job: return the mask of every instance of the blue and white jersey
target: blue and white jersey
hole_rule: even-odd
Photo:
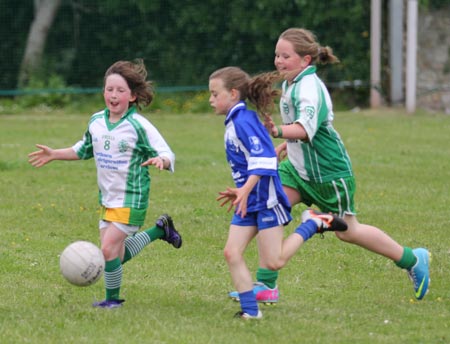
[[[283,190],[280,178],[278,174],[278,165],[277,156],[271,138],[255,112],[247,109],[245,102],[241,101],[234,106],[228,113],[225,120],[225,124],[226,128],[224,137],[226,154],[227,160],[231,168],[232,174],[236,187],[240,188],[244,185],[250,175],[257,175],[262,177],[249,195],[247,207],[247,212],[255,212],[264,209],[270,209],[281,203],[285,207],[290,210],[289,202]]]

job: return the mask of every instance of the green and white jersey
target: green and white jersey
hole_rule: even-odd
[[[304,142],[297,140],[287,140],[287,147],[288,157],[302,179],[319,183],[327,182],[336,179],[353,175],[351,162],[343,143],[339,135],[332,125],[333,115],[331,98],[327,89],[317,75],[315,66],[309,66],[297,76],[289,86],[285,80],[282,86],[282,95],[280,101],[280,112],[284,124],[298,123],[302,125],[308,134],[309,142]]]
[[[174,169],[175,155],[157,129],[145,118],[136,112],[136,108],[132,106],[124,116],[116,123],[109,122],[109,109],[95,113],[91,118],[82,140],[78,142],[72,147],[80,159],[89,159],[94,157],[97,169],[97,179],[99,190],[99,203],[108,208],[130,208],[143,209],[148,207],[150,187],[150,176],[148,170],[148,166],[142,167],[142,163],[152,157],[161,156],[170,160],[172,173]]]

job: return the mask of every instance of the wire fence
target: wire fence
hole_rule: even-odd
[[[18,77],[31,24],[35,18],[34,2],[22,0],[0,0],[0,74],[0,97],[15,97],[39,95],[77,95],[101,93],[104,72],[109,65],[120,59],[143,58],[149,70],[149,79],[153,80],[159,93],[172,93],[206,91],[208,76],[215,69],[228,65],[238,65],[251,74],[273,70],[273,51],[278,35],[286,28],[301,25],[312,30],[322,45],[330,46],[342,62],[338,65],[319,67],[318,72],[331,91],[340,91],[359,94],[358,101],[367,101],[370,89],[375,88],[385,99],[389,100],[390,64],[387,56],[388,28],[384,23],[383,75],[380,85],[370,85],[370,34],[369,29],[370,1],[358,2],[339,0],[324,2],[249,0],[195,0],[181,3],[175,0],[133,1],[128,2],[97,0],[61,0],[61,5],[49,30],[45,45],[40,74],[25,87],[18,87]],[[423,12],[421,16],[431,16],[425,22],[434,25],[438,16],[444,17],[431,36],[440,37],[441,47],[450,44],[448,12],[448,0],[441,0],[435,15]],[[417,96],[449,92],[450,86],[443,72],[418,85]],[[387,17],[390,1],[383,0],[383,14]],[[436,47],[418,47],[427,51],[437,51]],[[429,75],[428,71],[419,70],[420,75]],[[445,55],[445,48],[441,48],[441,54]],[[431,38],[422,42],[432,42]],[[450,69],[450,61],[445,68]],[[449,61],[450,45],[447,54]],[[423,34],[424,28],[418,31]]]

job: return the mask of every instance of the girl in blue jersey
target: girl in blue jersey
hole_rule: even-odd
[[[299,28],[291,28],[281,34],[275,48],[275,65],[283,80],[280,109],[283,125],[276,126],[270,117],[266,117],[266,126],[273,137],[285,140],[277,149],[278,155],[287,155],[287,159],[281,162],[279,170],[283,186],[291,205],[302,202],[309,206],[315,204],[323,211],[339,214],[349,226],[346,232],[336,232],[337,237],[345,242],[355,244],[392,260],[398,266],[406,270],[413,283],[416,299],[422,299],[427,292],[429,281],[429,252],[423,248],[413,249],[401,246],[383,231],[373,226],[359,223],[356,217],[354,202],[354,196],[356,185],[351,163],[344,145],[332,124],[334,116],[330,96],[324,84],[317,76],[315,63],[333,63],[338,62],[331,49],[318,44],[315,37],[310,31]]]
[[[290,205],[282,187],[278,172],[277,156],[269,134],[254,111],[248,110],[245,101],[248,97],[262,111],[267,105],[266,100],[271,98],[266,96],[262,90],[266,87],[262,79],[251,80],[247,73],[236,67],[226,67],[213,72],[209,79],[210,103],[218,115],[225,115],[225,133],[224,137],[226,156],[236,188],[228,188],[219,194],[218,200],[222,206],[229,203],[229,210],[236,207],[231,223],[228,237],[224,250],[224,255],[228,265],[233,283],[236,288],[242,310],[235,315],[245,319],[258,319],[262,317],[253,288],[252,278],[244,259],[244,252],[249,243],[256,235],[261,265],[268,271],[274,272],[282,267],[304,242],[316,233],[328,230],[346,230],[346,224],[341,220],[331,215],[315,212],[308,212],[305,216],[305,222],[283,242],[283,226],[291,222]],[[277,288],[271,291],[278,293]]]
[[[144,231],[137,232],[144,222],[149,200],[150,182],[148,166],[153,166],[158,169],[174,171],[175,156],[157,129],[145,118],[137,112],[138,108],[150,104],[153,98],[152,84],[146,80],[147,72],[142,60],[132,61],[117,61],[105,73],[103,92],[106,108],[92,116],[82,140],[71,147],[56,150],[43,145],[36,145],[40,150],[29,154],[29,162],[36,167],[41,167],[54,160],[74,160],[94,158],[97,166],[97,179],[99,190],[99,200],[101,207],[101,216],[99,224],[102,251],[106,261],[104,275],[106,294],[105,300],[93,304],[94,307],[107,308],[120,307],[124,300],[119,297],[122,283],[123,265],[139,253],[146,245],[157,239],[165,240],[176,248],[181,247],[182,241],[181,237],[174,227],[171,217],[166,214],[157,219],[155,226]]]

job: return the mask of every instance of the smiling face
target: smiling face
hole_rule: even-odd
[[[277,43],[275,50],[275,56],[274,63],[276,68],[281,75],[284,75],[286,80],[291,81],[302,71],[310,64],[311,60],[311,56],[309,55],[303,56],[303,57],[297,54],[294,48],[294,45],[290,41],[280,38]]]
[[[117,74],[111,74],[105,79],[104,93],[103,93],[106,106],[107,106],[110,112],[110,118],[118,120],[125,114],[129,107],[129,103],[135,101],[136,97],[132,93],[125,79],[121,75]]]
[[[226,115],[231,108],[237,103],[239,102],[239,92],[235,89],[227,90],[224,85],[224,81],[220,78],[213,78],[209,80],[209,89],[210,93],[209,102],[211,106],[215,109],[215,113],[219,115]]]

